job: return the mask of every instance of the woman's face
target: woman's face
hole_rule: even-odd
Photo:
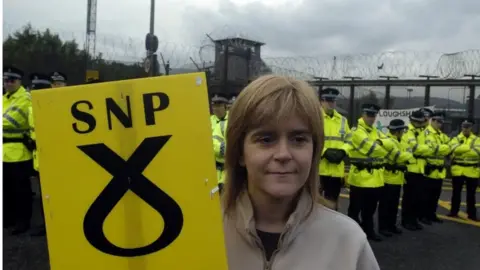
[[[277,125],[266,125],[248,132],[244,141],[244,149],[241,165],[246,167],[248,174],[248,188],[250,192],[258,193],[259,192],[275,198],[282,198],[294,196],[306,183],[312,163],[313,151],[313,145],[312,136],[306,124],[297,115],[283,121]]]

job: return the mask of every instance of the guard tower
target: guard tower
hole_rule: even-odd
[[[230,38],[215,40],[215,55],[214,76],[210,90],[211,94],[219,93],[223,93],[229,96],[238,94],[243,87],[246,86],[251,79],[259,76],[266,66],[261,58],[261,47],[266,44],[260,42],[238,37]]]

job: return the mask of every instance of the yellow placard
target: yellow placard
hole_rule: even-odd
[[[122,270],[195,269],[216,270],[227,269],[222,222],[218,195],[212,198],[210,192],[216,185],[216,179],[209,113],[206,79],[203,72],[183,75],[168,76],[68,87],[59,90],[51,89],[32,92],[38,150],[41,161],[40,172],[51,266],[51,270]]]
[[[97,70],[87,70],[86,73],[86,82],[89,82],[93,80],[98,80],[99,78],[99,71]]]

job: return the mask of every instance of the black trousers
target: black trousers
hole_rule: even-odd
[[[398,209],[400,198],[401,190],[402,186],[400,185],[385,184],[381,191],[378,212],[378,218],[379,230],[388,230],[392,229],[396,227],[397,219]]]
[[[417,223],[420,216],[420,212],[419,207],[424,201],[422,192],[424,191],[425,181],[425,177],[421,174],[407,172],[405,175],[406,182],[403,187],[402,209],[401,213],[402,217],[402,223]]]
[[[451,201],[451,214],[458,214],[460,206],[461,200],[461,194],[464,183],[466,183],[466,193],[467,209],[467,213],[470,218],[477,218],[475,205],[476,201],[476,190],[479,184],[479,179],[466,177],[464,176],[457,177],[452,177],[452,188],[453,186]]]
[[[423,199],[422,203],[419,205],[420,209],[420,218],[424,218],[428,220],[432,220],[437,218],[436,213],[440,196],[441,196],[443,180],[441,179],[434,179],[425,177],[423,181],[423,195],[422,199]]]
[[[367,235],[371,235],[375,233],[374,226],[374,215],[376,211],[380,197],[381,192],[383,188],[366,188],[362,187],[350,186],[350,203],[348,209],[348,216],[353,219],[357,221],[361,226]],[[359,215],[361,218],[360,220]]]
[[[27,161],[17,162],[3,162],[3,171],[4,205],[3,210],[4,226],[23,225],[30,225],[32,214],[32,207],[33,197],[30,179],[31,174],[32,176],[33,165],[31,160]]]
[[[40,178],[38,173],[37,172],[34,176],[39,183],[40,193],[40,201],[41,203],[40,208],[42,220],[42,224],[40,225],[44,226],[45,224],[45,220],[43,204],[43,194],[41,185]]]
[[[337,202],[341,191],[342,183],[342,178],[338,177],[324,176],[320,176],[320,189],[321,191],[323,196],[327,199],[332,201]]]

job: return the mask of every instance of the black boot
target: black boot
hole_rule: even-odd
[[[392,237],[393,235],[392,233],[385,229],[381,229],[383,230],[379,230],[379,233],[383,236],[388,237]]]
[[[410,231],[416,231],[420,229],[417,229],[417,226],[414,226],[416,225],[410,222],[402,222],[402,226],[406,229]]]
[[[382,240],[383,239],[374,232],[371,232],[373,233],[369,233],[367,236],[367,239],[370,240],[377,242],[381,242]]]
[[[443,222],[443,220],[439,219],[436,215],[430,220],[435,223],[442,224]]]
[[[399,235],[402,234],[402,230],[400,229],[396,226],[392,227],[390,230],[389,228],[389,232],[391,232],[391,233]]]
[[[428,225],[432,225],[432,223],[429,219],[425,218],[420,218],[419,221],[423,224]]]

